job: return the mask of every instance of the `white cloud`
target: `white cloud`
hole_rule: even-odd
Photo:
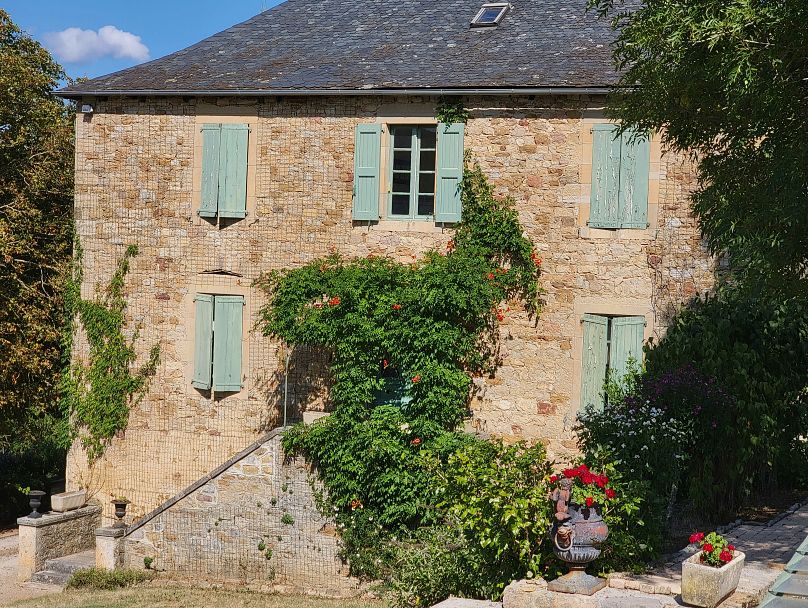
[[[75,27],[71,27],[59,32],[45,33],[43,37],[47,47],[54,53],[60,61],[68,63],[89,63],[105,57],[128,58],[143,62],[149,58],[149,50],[141,41],[140,37],[128,32],[123,31],[112,25],[108,25],[100,28],[97,32],[93,30],[85,30]]]

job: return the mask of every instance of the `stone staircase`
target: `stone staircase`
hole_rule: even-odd
[[[33,574],[30,580],[33,583],[53,585],[64,587],[73,573],[81,569],[94,568],[96,562],[94,550],[88,550],[63,557],[46,560],[44,569]]]

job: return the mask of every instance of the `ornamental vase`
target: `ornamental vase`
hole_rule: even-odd
[[[608,527],[601,517],[599,505],[588,507],[571,502],[568,506],[569,519],[563,522],[554,524],[551,531],[553,542],[554,553],[561,560],[571,564],[584,565],[594,561],[601,553],[600,547],[609,535]],[[564,528],[565,526],[572,530],[567,541],[563,530],[559,535],[559,528]]]
[[[732,560],[720,567],[709,566],[701,563],[701,551],[682,562],[682,580],[681,584],[682,600],[688,605],[703,608],[714,608],[733,592],[738,585],[745,560],[745,553],[736,550]]]

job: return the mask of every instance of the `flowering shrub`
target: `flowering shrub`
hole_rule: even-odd
[[[758,299],[735,288],[724,288],[706,301],[696,301],[681,312],[661,343],[646,348],[645,371],[634,366],[625,379],[610,378],[606,388],[607,404],[601,412],[590,408],[580,414],[577,428],[582,448],[588,457],[596,452],[617,463],[628,478],[647,486],[641,519],[659,529],[648,528],[650,543],[659,544],[663,526],[678,500],[688,501],[709,516],[725,521],[734,518],[737,509],[753,490],[800,487],[807,481],[803,471],[808,470],[808,445],[803,436],[808,424],[808,396],[805,370],[808,365],[808,308],[794,300],[775,303]]]
[[[609,478],[604,474],[593,473],[585,463],[576,467],[563,470],[562,474],[563,478],[572,480],[572,489],[571,502],[582,506],[591,507],[596,506],[600,507],[605,505],[616,497],[616,491],[609,485]],[[558,475],[553,475],[549,478],[551,483],[557,483],[560,479]]]
[[[707,565],[715,567],[720,567],[728,563],[734,559],[735,546],[731,544],[722,536],[714,532],[712,532],[706,535],[701,532],[696,532],[690,536],[690,544],[697,544],[701,549],[700,558],[700,562]]]

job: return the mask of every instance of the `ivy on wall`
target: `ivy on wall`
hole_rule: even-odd
[[[452,98],[442,97],[438,102],[436,109],[436,118],[439,122],[447,124],[460,123],[466,124],[470,116],[469,112],[464,106],[461,99],[457,98]]]
[[[128,246],[108,285],[98,291],[92,300],[81,299],[80,288],[82,277],[81,262],[82,254],[80,246],[77,242],[74,270],[66,288],[66,300],[68,321],[63,342],[69,353],[79,321],[89,346],[87,361],[75,360],[68,364],[62,379],[62,406],[70,421],[71,439],[79,437],[90,461],[101,456],[112,437],[127,426],[130,408],[138,404],[146,393],[148,379],[155,374],[160,354],[160,344],[155,344],[150,350],[148,360],[136,371],[131,370],[137,358],[134,346],[140,333],[136,329],[128,339],[124,333],[126,300],[124,294],[124,282],[130,266],[130,260],[139,253],[136,245]]]
[[[446,248],[429,250],[420,260],[408,264],[381,257],[347,260],[334,256],[297,268],[270,272],[257,281],[269,299],[260,312],[259,326],[264,333],[295,345],[322,347],[330,353],[332,414],[310,426],[298,425],[284,435],[286,453],[301,453],[315,463],[328,493],[326,508],[340,523],[346,556],[355,575],[388,580],[410,570],[396,565],[395,548],[443,541],[439,530],[447,530],[468,548],[458,569],[470,575],[437,582],[431,592],[420,585],[418,591],[399,580],[409,591],[396,594],[399,604],[414,593],[422,603],[448,593],[497,596],[509,576],[523,575],[545,561],[540,539],[549,524],[545,495],[549,469],[542,446],[505,445],[483,441],[457,430],[468,409],[473,377],[493,374],[498,366],[499,325],[516,307],[536,316],[540,311],[541,260],[523,231],[513,200],[496,198],[482,170],[467,159],[461,190],[463,216]],[[526,517],[511,522],[495,542],[480,535],[477,513],[454,508],[468,497],[456,495],[446,480],[467,458],[480,458],[507,479],[490,517],[498,521],[519,507]]]

